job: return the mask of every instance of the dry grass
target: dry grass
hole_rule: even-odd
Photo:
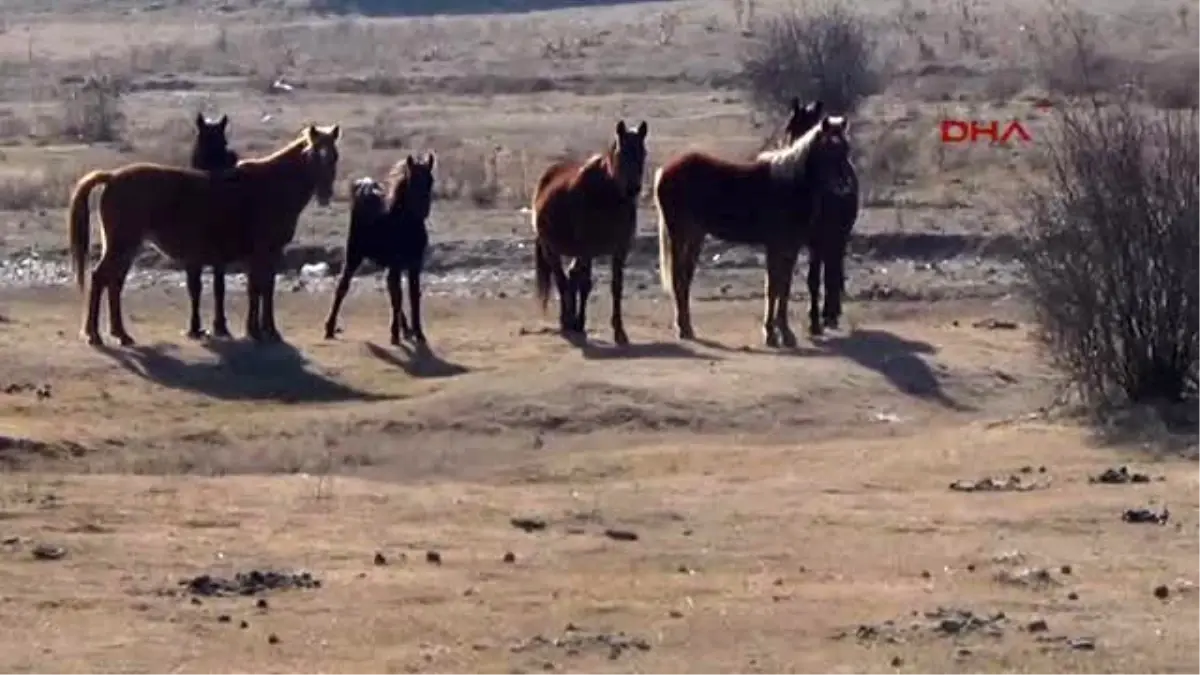
[[[365,342],[385,327],[366,297],[351,304],[347,337],[337,345],[315,341],[322,302],[291,295],[283,319],[303,357],[231,351],[218,359],[197,344],[95,353],[76,342],[75,299],[58,290],[7,295],[2,349],[10,356],[9,381],[52,385],[48,400],[21,391],[0,398],[0,429],[48,444],[0,452],[21,470],[0,479],[3,535],[20,539],[0,550],[8,585],[1,667],[8,669],[508,671],[538,669],[609,671],[875,671],[893,666],[917,672],[1029,670],[1138,672],[1187,669],[1195,664],[1197,603],[1181,580],[1195,582],[1196,464],[1103,447],[1070,425],[1015,420],[1034,405],[1046,379],[1020,333],[969,328],[981,308],[947,305],[919,319],[906,310],[853,307],[863,326],[859,349],[833,341],[798,357],[653,342],[669,331],[648,302],[630,303],[636,358],[613,361],[601,345],[584,354],[537,330],[523,302],[438,300],[428,323],[437,355],[418,359]],[[325,586],[274,594],[266,612],[245,598],[189,600],[164,594],[186,576],[266,567],[311,569]],[[1003,638],[909,633],[899,644],[831,638],[839,631],[893,619],[903,628],[941,605],[1009,615]],[[147,345],[175,338],[182,312],[180,292],[137,293],[135,330]],[[1047,489],[1015,494],[966,494],[946,490],[951,481],[1009,474],[1025,466],[1046,466]],[[720,302],[700,306],[713,339],[736,347],[752,329],[753,304]],[[585,634],[621,632],[649,643],[612,659],[608,646],[512,646],[561,636],[569,623]],[[1143,486],[1089,486],[1086,477],[1126,460],[1166,480]],[[1183,528],[1120,523],[1122,509],[1167,503]],[[1049,567],[1057,584],[1034,589],[997,580],[1026,566]],[[34,562],[29,553],[38,541],[67,548],[60,562]],[[547,531],[526,535],[507,524],[518,515],[544,518]],[[1045,637],[1094,638],[1096,651],[1077,651]],[[634,530],[636,542],[607,540],[604,528]],[[1163,602],[1151,594],[1162,583],[1184,594]],[[1044,636],[1023,629],[1038,617],[1050,625]],[[441,553],[441,566],[423,562],[427,549]],[[392,562],[373,566],[376,550]]]

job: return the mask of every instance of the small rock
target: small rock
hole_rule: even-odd
[[[196,605],[201,605],[202,601],[197,597],[192,597],[190,600],[191,604]]]
[[[388,564],[388,562],[386,558],[382,552],[376,552],[373,559],[374,565],[379,566],[384,566]]]
[[[243,620],[241,621],[240,622],[239,627],[242,629],[246,629],[249,627],[249,623],[247,621]]]
[[[431,564],[442,565],[442,558],[439,552],[431,550],[426,552],[425,560]]]
[[[1090,651],[1095,649],[1095,642],[1094,638],[1088,637],[1083,637],[1070,640],[1068,644],[1072,649]]]
[[[270,607],[267,599],[263,598],[259,598],[256,603],[256,607],[261,610],[266,610]]]
[[[1155,597],[1159,599],[1167,599],[1171,593],[1167,585],[1160,585],[1155,588],[1153,592]]]
[[[896,668],[900,668],[903,664],[903,659],[898,656],[894,656],[891,660],[891,667]]]
[[[503,557],[503,562],[508,564],[512,564],[516,562],[516,555],[512,552],[506,552]]]
[[[231,619],[230,615],[226,614],[222,614],[217,617],[217,621],[220,623],[230,623]]]
[[[684,615],[682,611],[675,609],[673,609],[668,612],[668,617],[677,619],[682,618]]]
[[[526,532],[540,531],[546,529],[547,525],[545,521],[539,518],[526,517],[510,518],[510,524],[514,527],[522,530]]]
[[[611,539],[621,541],[636,541],[640,538],[637,533],[629,530],[611,529],[606,529],[604,532],[605,536]]]
[[[1062,565],[1060,568],[1060,572],[1064,575],[1071,575],[1073,571],[1072,565]]]
[[[15,545],[19,544],[21,540],[19,536],[11,536],[3,539],[0,544],[7,545]]]
[[[1029,633],[1036,633],[1048,631],[1048,625],[1046,621],[1042,619],[1035,619],[1027,624],[1026,628]]]
[[[964,658],[968,657],[972,655],[972,650],[965,648],[959,648],[956,653],[957,657]]]
[[[47,544],[38,544],[32,551],[32,555],[35,559],[47,561],[59,560],[65,557],[67,552],[64,547]]]
[[[974,572],[976,569],[976,565],[972,563],[973,564],[968,564],[966,568],[968,572]]]
[[[926,580],[931,579],[932,575],[928,570],[923,570],[921,573],[921,577]]]
[[[940,622],[938,627],[940,631],[949,634],[956,634],[962,630],[964,624],[961,620],[955,619],[942,619]]]
[[[278,644],[280,641],[279,637],[274,633],[270,633],[267,639],[269,644]]]
[[[1070,592],[1067,596],[1067,599],[1072,601],[1077,600],[1079,599],[1078,593],[1074,592]]]

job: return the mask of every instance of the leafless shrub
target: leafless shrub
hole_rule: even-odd
[[[755,109],[776,116],[794,95],[806,100],[821,99],[831,111],[852,112],[868,96],[881,91],[884,79],[876,55],[876,42],[865,19],[838,0],[817,0],[766,19],[744,56],[742,63],[748,97]]]
[[[62,135],[86,143],[98,143],[120,141],[126,120],[121,107],[122,85],[117,79],[103,75],[88,77],[80,83],[67,89],[62,102]]]
[[[1195,393],[1198,354],[1200,283],[1196,262],[1200,256],[1198,148],[1197,110],[1145,113],[1128,97],[1116,103],[1057,109],[1057,134],[1046,143],[1049,172],[1047,184],[1033,187],[1027,207],[1027,244],[1021,259],[1028,277],[1028,290],[1048,353],[1078,387],[1085,402],[1103,408],[1128,403],[1181,400]]]

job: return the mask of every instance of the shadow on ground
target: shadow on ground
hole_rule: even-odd
[[[419,378],[436,378],[451,377],[469,372],[467,367],[443,359],[435,353],[426,345],[411,346],[404,343],[392,351],[371,341],[365,344],[368,354],[389,365],[399,368],[412,377]]]
[[[630,342],[627,346],[608,343],[603,344],[592,341],[585,335],[563,335],[564,341],[578,349],[583,357],[590,360],[656,358],[684,358],[701,359],[709,361],[722,360],[718,357],[699,353],[679,342],[648,341],[642,342]]]
[[[249,341],[230,341],[214,340],[205,342],[204,346],[217,357],[215,362],[191,362],[177,355],[179,346],[167,343],[123,348],[100,347],[99,351],[132,373],[166,387],[192,392],[223,400],[269,400],[287,403],[317,403],[384,400],[388,397],[358,390],[329,378],[311,369],[308,361],[299,350],[289,344],[258,345]]]
[[[898,390],[915,397],[935,402],[957,411],[971,411],[975,409],[953,399],[943,390],[940,380],[921,356],[936,354],[936,348],[923,341],[907,339],[885,330],[871,329],[858,329],[846,335],[833,335],[820,340],[817,344],[825,349],[827,353],[851,360],[858,365],[882,375]]]

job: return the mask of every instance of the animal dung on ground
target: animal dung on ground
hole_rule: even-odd
[[[1168,586],[1164,585],[1158,585],[1154,590],[1154,597],[1161,599],[1166,599],[1169,597],[1170,593]]]
[[[373,562],[377,566],[384,566],[388,564],[387,559],[382,552],[375,552]]]
[[[1143,508],[1126,510],[1121,517],[1123,521],[1129,523],[1138,523],[1166,525],[1169,519],[1169,511],[1165,506],[1160,514],[1152,510]]]
[[[510,519],[510,524],[516,528],[528,532],[541,531],[546,529],[547,525],[546,521],[540,518],[528,517],[517,517]]]
[[[503,562],[509,564],[516,563],[516,557],[514,553],[510,551],[505,553],[503,557]]]
[[[629,530],[611,529],[606,529],[603,534],[608,538],[620,541],[636,541],[639,539],[639,535],[635,532]]]
[[[437,565],[441,565],[443,561],[441,554],[437,551],[430,550],[426,552],[426,562]]]
[[[32,551],[32,556],[38,560],[48,561],[59,560],[65,557],[67,553],[66,549],[61,546],[46,544],[38,544]]]

